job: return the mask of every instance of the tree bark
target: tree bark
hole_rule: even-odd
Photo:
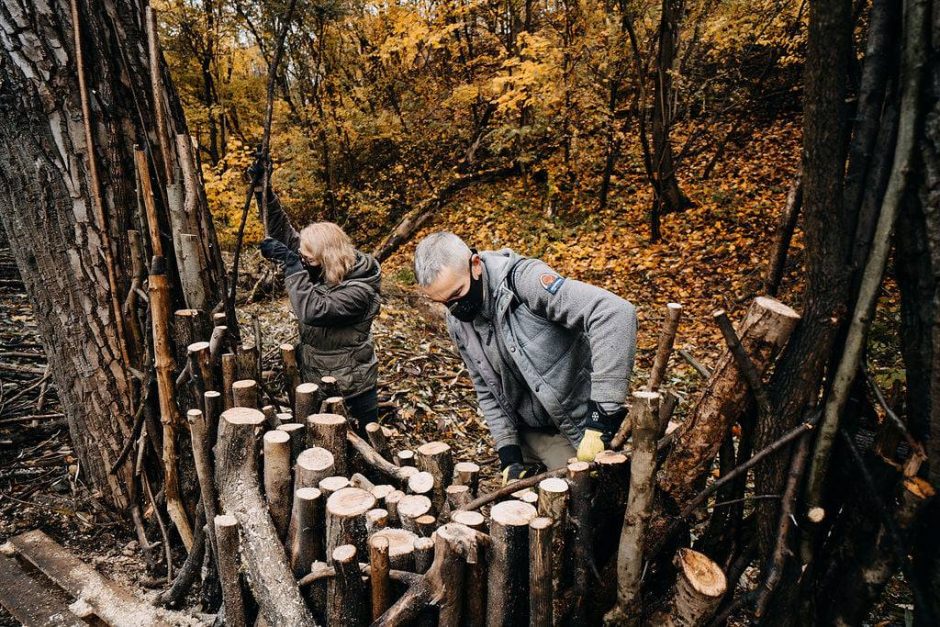
[[[157,106],[165,107],[173,132],[187,132],[175,91],[161,62],[164,102],[153,103],[141,5],[98,0],[80,3],[78,32],[82,41],[83,65],[78,68],[70,3],[66,0],[40,4],[16,0],[0,2],[0,24],[7,34],[0,43],[0,61],[5,71],[0,96],[0,219],[11,241],[30,242],[29,246],[14,247],[13,252],[32,304],[84,477],[101,492],[106,503],[121,509],[129,506],[130,467],[126,464],[113,475],[108,472],[130,432],[138,393],[128,367],[139,368],[144,347],[124,343],[117,330],[125,323],[114,316],[113,300],[123,301],[134,276],[127,231],[139,228],[134,170],[134,142],[148,137],[155,127]],[[90,101],[87,117],[82,110],[77,69],[83,72]],[[208,294],[215,294],[216,273],[210,270],[205,277]],[[213,235],[205,250],[218,255]],[[98,182],[92,182],[92,158],[96,165]],[[182,305],[181,294],[173,293],[175,305]],[[85,131],[86,122],[93,145],[89,147]]]

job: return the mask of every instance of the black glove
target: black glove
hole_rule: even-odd
[[[273,238],[268,237],[263,240],[260,245],[262,256],[266,259],[282,264],[285,272],[285,276],[289,276],[298,272],[304,271],[300,256],[283,243]]]
[[[602,440],[609,442],[619,428],[623,420],[627,416],[627,411],[625,407],[621,405],[616,412],[608,413],[595,401],[590,399],[589,404],[589,411],[584,423],[584,430],[600,431]]]
[[[542,464],[533,464],[513,463],[506,467],[502,471],[502,485],[504,486],[515,481],[536,475],[546,471],[546,467]]]
[[[250,182],[254,184],[257,192],[260,192],[260,187],[263,183],[263,179],[266,168],[272,168],[272,163],[270,157],[262,153],[260,146],[254,155],[255,159],[252,165],[247,169],[246,173]]]

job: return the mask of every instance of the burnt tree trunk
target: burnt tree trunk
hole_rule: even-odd
[[[139,4],[99,0],[75,1],[79,29],[73,29],[73,7],[68,0],[36,3],[19,0],[1,0],[0,9],[0,145],[0,218],[12,241],[24,242],[13,251],[32,303],[84,477],[103,494],[105,502],[122,509],[129,505],[130,466],[126,463],[112,475],[108,472],[129,435],[140,392],[129,368],[145,369],[143,348],[132,341],[136,334],[121,332],[134,318],[123,321],[115,302],[123,303],[132,279],[128,230],[145,230],[138,213],[134,166],[134,143],[149,145],[156,178],[163,174],[162,153],[178,158],[185,173],[190,159],[177,153],[176,141],[167,140],[164,152],[156,145],[156,108],[152,91],[142,8]],[[207,224],[200,180],[192,189],[192,177],[176,176],[178,186],[187,181],[186,193],[195,198],[198,215],[200,250],[206,257],[205,294],[216,294],[221,262],[211,229]],[[163,101],[172,138],[188,134],[178,99],[162,63]],[[165,237],[167,256],[173,264],[173,238]],[[83,64],[77,62],[75,31],[79,34]],[[169,219],[163,211],[161,231],[168,233]],[[181,292],[173,293],[177,306],[183,306]],[[88,83],[80,90],[79,75]]]

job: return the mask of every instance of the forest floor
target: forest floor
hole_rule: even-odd
[[[650,245],[646,217],[649,195],[641,180],[617,180],[618,192],[604,211],[583,206],[559,207],[547,218],[541,197],[518,182],[482,188],[448,206],[426,231],[450,229],[481,250],[508,246],[525,255],[540,257],[562,274],[603,286],[637,304],[640,326],[635,381],[644,380],[651,361],[665,304],[676,301],[685,306],[675,349],[684,349],[709,368],[725,349],[710,313],[722,308],[737,322],[753,297],[760,294],[762,274],[767,265],[778,218],[799,161],[798,127],[792,121],[781,121],[752,139],[746,153],[729,157],[710,179],[683,182],[695,206],[663,218],[663,241]],[[53,385],[41,384],[42,374],[0,372],[0,543],[22,531],[39,528],[117,581],[138,587],[144,594],[156,594],[130,529],[118,523],[96,500],[81,480]],[[374,326],[380,372],[381,421],[398,432],[391,445],[398,450],[432,440],[446,440],[455,450],[455,458],[480,463],[487,481],[494,482],[497,460],[477,410],[473,388],[445,331],[441,311],[421,298],[414,289],[410,261],[418,236],[384,263],[384,306]],[[16,361],[41,370],[44,359],[28,302],[21,289],[12,283],[0,285],[0,352],[36,354]],[[261,322],[263,355],[275,388],[280,382],[278,344],[296,341],[296,326],[283,293],[241,307],[242,334],[251,337],[253,316]],[[896,339],[878,329],[898,327],[886,323],[897,316],[897,295],[889,289],[884,294],[873,334],[873,371],[887,389],[901,375]],[[681,418],[695,402],[702,380],[688,364],[674,356],[666,381],[681,397],[676,416]],[[901,625],[910,603],[907,587],[896,579],[871,618],[871,625]],[[799,310],[801,237],[797,232],[780,299]],[[247,275],[256,274],[261,260],[256,251],[246,255]],[[13,624],[10,618],[0,611],[0,624]],[[9,258],[0,251],[0,266]]]

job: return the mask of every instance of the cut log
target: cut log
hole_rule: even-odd
[[[528,564],[529,560],[528,537],[529,522],[537,516],[537,511],[532,505],[516,500],[508,500],[493,505],[490,515],[490,537],[489,570],[487,592],[486,625],[510,627],[527,624],[528,620]]]
[[[353,487],[349,479],[342,476],[335,475],[333,476],[327,477],[319,482],[318,487],[327,499],[333,494],[345,488]]]
[[[219,515],[214,518],[214,528],[218,546],[217,568],[222,589],[226,624],[235,627],[245,627],[246,623],[245,610],[239,568],[239,541],[238,520],[232,515]]]
[[[280,422],[277,416],[276,408],[272,405],[268,404],[261,407],[261,411],[265,416],[266,424],[269,429],[276,429]]]
[[[341,396],[336,377],[330,376],[322,376],[319,383],[320,389],[321,397],[326,398],[338,396]]]
[[[323,556],[324,527],[323,500],[321,492],[316,488],[306,487],[295,490],[289,527],[287,544],[291,569],[295,577],[299,578],[307,574],[312,563]]]
[[[701,477],[706,474],[728,431],[746,410],[750,401],[750,391],[731,352],[726,352],[716,364],[706,390],[676,435],[674,445],[659,474],[659,486],[679,507],[694,495]],[[754,364],[760,376],[764,374],[786,342],[799,319],[798,314],[784,304],[766,297],[759,297],[754,300],[737,332],[742,345]]]
[[[433,515],[427,514],[414,519],[414,521],[417,529],[420,536],[425,537],[431,537],[435,529],[437,521]]]
[[[357,550],[355,546],[348,544],[336,547],[331,553],[333,566],[336,574],[329,587],[328,600],[328,623],[335,626],[352,627],[359,627],[368,624],[370,612],[367,603],[367,595],[357,558]]]
[[[536,506],[538,502],[538,494],[529,488],[527,488],[512,494],[513,498],[532,505]]]
[[[415,567],[414,558],[414,551],[415,543],[418,538],[416,535],[406,530],[394,528],[388,528],[376,532],[371,538],[383,538],[387,540],[389,544],[389,557],[391,570],[414,571]]]
[[[241,553],[253,593],[260,607],[260,613],[270,625],[283,625],[312,626],[314,622],[301,596],[283,550],[272,550],[281,544],[275,526],[267,510],[258,481],[257,442],[255,431],[264,421],[264,416],[256,409],[236,407],[225,411],[220,422],[218,444],[216,448],[216,482],[223,511],[235,516],[238,521],[241,534]]]
[[[263,437],[263,475],[265,495],[271,515],[280,538],[286,537],[290,517],[291,503],[292,499],[291,494],[290,435],[282,430],[272,430],[265,433]]]
[[[342,396],[332,396],[324,399],[319,408],[319,413],[324,414],[333,414],[341,416],[349,421],[349,413]]]
[[[371,469],[397,482],[401,485],[405,485],[408,478],[418,470],[408,471],[394,465],[380,455],[368,443],[352,430],[347,429],[346,434],[347,441],[364,463],[371,467]]]
[[[347,421],[343,416],[332,414],[321,414],[308,415],[306,422],[308,430],[308,445],[321,447],[329,451],[333,455],[336,474],[345,475],[347,471],[347,457],[346,453],[347,441],[346,435],[347,429]]]
[[[280,344],[280,351],[284,368],[284,374],[285,386],[291,408],[296,408],[295,395],[296,388],[301,384],[301,380],[296,356],[295,347],[291,344]]]
[[[256,380],[250,379],[242,379],[234,382],[232,386],[233,401],[235,407],[242,407],[258,409],[258,386]]]
[[[405,495],[398,501],[396,510],[401,527],[418,535],[422,535],[415,520],[420,517],[426,515],[431,511],[432,505],[430,499],[422,495]]]
[[[305,425],[308,417],[317,413],[317,404],[319,387],[313,383],[302,383],[295,387],[294,396],[294,416],[296,421]]]
[[[374,627],[386,627],[403,624],[413,620],[427,607],[437,607],[439,611],[438,624],[444,627],[454,627],[459,626],[463,608],[465,563],[474,564],[480,562],[485,536],[459,524],[449,523],[438,529],[433,542],[434,560],[426,574],[415,582],[401,598],[373,623]]]
[[[354,473],[350,478],[350,484],[354,487],[358,487],[366,490],[371,491],[374,485],[370,480],[360,473]]]
[[[224,404],[224,409],[227,410],[234,407],[234,400],[232,387],[237,378],[237,366],[234,354],[229,352],[222,354],[221,362],[222,366],[222,389]]]
[[[294,485],[296,489],[311,487],[317,488],[322,480],[334,474],[334,460],[332,455],[328,450],[318,447],[313,447],[304,450],[298,455],[295,466],[295,478]]]
[[[550,627],[553,623],[553,520],[546,517],[535,517],[529,523],[529,604],[530,614],[529,623],[530,627]]]
[[[364,427],[369,441],[374,449],[384,458],[390,459],[390,451],[385,430],[378,422],[371,422]]]
[[[402,450],[397,453],[395,457],[395,461],[396,465],[401,466],[415,466],[415,455],[414,451],[408,450]]]
[[[326,512],[326,552],[331,555],[335,548],[344,544],[351,544],[359,548],[365,555],[367,550],[366,544],[367,534],[365,513],[375,507],[375,498],[367,491],[357,488],[348,487],[337,491],[327,499]]]
[[[382,508],[375,508],[366,512],[366,521],[367,537],[372,536],[375,532],[388,527],[388,511]]]
[[[190,428],[190,438],[192,446],[195,470],[199,484],[201,500],[203,507],[206,521],[214,521],[218,513],[217,500],[217,494],[212,470],[211,447],[205,417],[199,410],[189,410],[186,415]],[[215,536],[215,524],[207,524],[211,552],[214,558],[217,554],[218,548]],[[206,398],[218,397],[218,392],[211,391],[204,394]],[[210,404],[215,405],[215,401],[209,401]]]
[[[668,627],[698,627],[706,624],[717,608],[727,589],[726,577],[720,567],[704,555],[690,549],[683,548],[679,550],[677,561],[679,568],[679,575],[674,596],[664,624]]]
[[[426,573],[429,569],[433,562],[434,554],[434,543],[432,539],[422,535],[415,540],[415,548],[414,552],[415,566],[415,572],[421,574]]]
[[[254,342],[249,340],[244,342],[237,350],[236,355],[237,371],[239,379],[259,380],[261,375],[258,368],[259,356],[259,350],[257,346]]]
[[[391,525],[400,525],[400,519],[398,513],[398,504],[400,503],[401,499],[405,497],[405,493],[399,490],[394,490],[386,495],[385,500],[385,507],[389,514],[389,521]]]
[[[372,620],[375,620],[383,614],[391,604],[391,594],[389,574],[390,566],[390,544],[388,538],[384,536],[374,536],[369,539],[369,552]]]
[[[452,522],[459,523],[478,531],[483,531],[486,520],[482,514],[476,511],[472,511],[456,510],[451,515]]]
[[[421,470],[430,474],[433,478],[433,492],[432,501],[437,512],[442,511],[446,501],[445,490],[451,483],[454,471],[454,465],[451,447],[443,442],[436,441],[425,443],[417,448],[417,467]]]
[[[615,624],[635,623],[639,614],[639,593],[644,561],[644,539],[651,514],[654,492],[654,477],[656,461],[659,393],[654,392],[634,392],[630,413],[630,418],[634,425],[633,442],[634,449],[632,455],[629,492],[619,544],[617,566],[617,603],[604,619],[608,622]]]
[[[647,391],[656,392],[664,378],[666,369],[673,347],[683,307],[677,303],[667,303],[666,314],[658,342],[657,349],[647,385]]]
[[[293,414],[289,412],[277,412],[276,415],[277,423],[278,427],[282,425],[289,424],[299,424],[294,421]]]
[[[451,511],[459,509],[470,502],[472,499],[470,489],[470,487],[466,485],[450,485],[445,489],[447,505]]]
[[[433,499],[432,495],[434,491],[435,483],[434,477],[429,472],[419,471],[408,479],[408,489],[409,493],[423,495]]]
[[[384,506],[385,500],[388,495],[395,490],[394,486],[387,484],[374,485],[369,491],[376,497],[378,505]]]
[[[480,466],[472,462],[458,462],[454,468],[455,472],[454,483],[460,485],[465,485],[469,486],[472,497],[477,497],[478,490]]]
[[[306,449],[306,429],[304,425],[294,422],[287,422],[279,425],[277,429],[286,432],[290,439],[290,443],[291,467],[294,467],[300,455]]]
[[[71,598],[62,591],[50,588],[46,582],[42,582],[29,575],[16,559],[0,555],[0,603],[20,624],[32,627],[86,627],[87,623],[69,609]]]
[[[538,486],[538,502],[537,507],[539,516],[551,518],[558,527],[564,528],[565,524],[569,493],[569,484],[562,478],[549,478],[541,481]]]
[[[596,569],[593,552],[593,532],[591,510],[593,487],[589,463],[577,461],[567,465],[568,480],[571,492],[569,500],[569,536],[565,540],[565,544],[569,549],[569,559],[572,566],[572,591],[573,605],[570,610],[571,624],[584,624],[586,620],[586,603],[589,593],[592,569]]]

